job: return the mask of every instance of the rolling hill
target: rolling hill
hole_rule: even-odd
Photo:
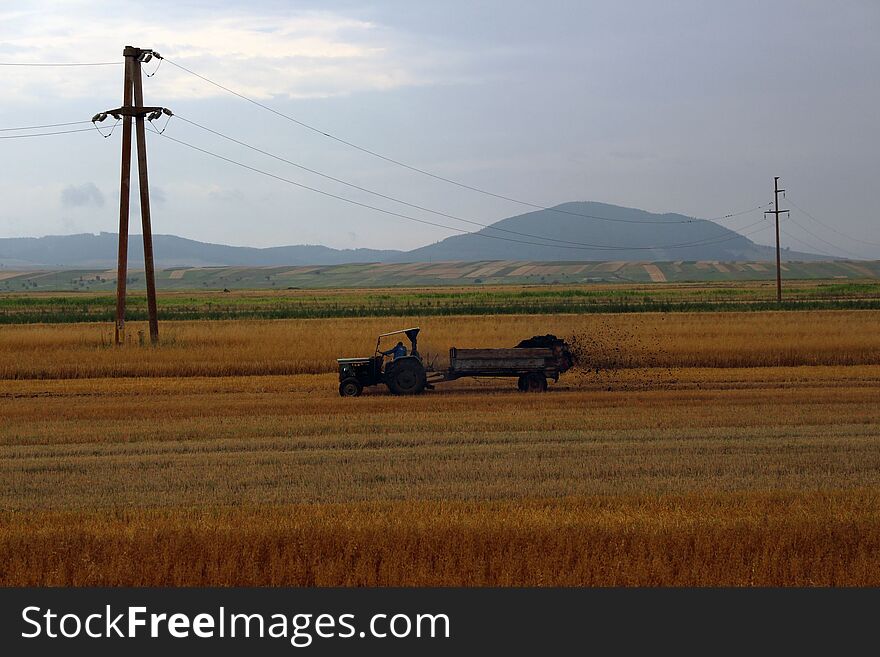
[[[170,235],[154,235],[154,248],[157,268],[229,266],[267,267],[382,262],[490,261],[499,260],[536,261],[765,261],[774,259],[774,251],[714,222],[675,214],[655,214],[636,209],[592,202],[576,202],[508,218],[473,233],[453,236],[436,243],[409,251],[362,249],[340,250],[318,245],[301,245],[258,248],[206,243]],[[82,268],[112,268],[116,262],[117,234],[103,232],[97,235],[87,234],[33,238],[0,238],[0,266],[9,269]],[[132,235],[129,244],[129,262],[132,267],[143,266],[140,236]],[[828,257],[785,251],[786,260],[827,260]]]
[[[764,281],[771,286],[775,280],[775,265],[765,262],[680,261],[669,262],[583,261],[553,262],[503,260],[499,261],[410,263],[386,263],[266,267],[181,267],[157,270],[156,275],[157,288],[164,290],[267,290],[452,286],[457,287],[513,285],[651,284],[705,282]],[[112,292],[116,286],[115,269],[75,269],[12,271],[0,269],[0,294],[7,292],[74,291],[79,292]],[[880,279],[880,261],[787,261],[781,266],[785,280],[823,280],[837,285]],[[129,269],[128,290],[144,290],[145,281],[143,269]]]
[[[183,266],[241,266],[328,265],[355,262],[374,262],[388,260],[399,252],[367,249],[340,250],[318,245],[301,245],[260,248],[233,246],[201,242],[172,235],[153,235],[153,244],[157,268],[165,268]],[[119,234],[103,232],[97,235],[83,234],[34,238],[0,238],[0,264],[8,268],[109,268],[115,266]],[[142,239],[140,235],[129,235],[129,266],[143,266]]]

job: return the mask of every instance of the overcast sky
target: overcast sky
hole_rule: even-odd
[[[880,166],[880,38],[880,2],[864,1],[610,2],[419,1],[323,2],[11,2],[0,0],[0,62],[120,62],[124,44],[155,49],[170,60],[342,139],[448,178],[541,205],[584,199],[710,218],[771,201],[772,176],[780,175],[793,206],[783,242],[795,249],[880,258],[876,187]],[[453,231],[413,223],[325,197],[217,160],[153,134],[148,140],[155,231],[208,241],[257,246],[316,243],[337,247],[412,248],[444,238]],[[146,104],[167,106],[182,116],[316,170],[406,201],[486,223],[529,210],[525,207],[445,184],[370,156],[283,119],[165,63],[144,64]],[[0,141],[0,238],[118,230],[120,128],[107,140],[92,132]],[[121,104],[122,65],[84,68],[0,68],[0,128],[76,121]],[[313,175],[225,141],[175,118],[164,133],[279,176],[366,203],[469,230],[472,226],[409,209]],[[757,212],[725,223],[742,229],[761,217]],[[757,242],[770,243],[769,228],[752,236]]]

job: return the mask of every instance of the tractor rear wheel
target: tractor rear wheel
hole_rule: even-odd
[[[532,373],[521,376],[518,381],[518,387],[521,392],[545,392],[548,388],[547,378],[544,374],[539,372],[537,373]]]
[[[394,366],[387,378],[387,384],[391,392],[398,395],[410,395],[422,393],[426,385],[426,375],[424,367],[417,359],[407,359],[401,361]]]
[[[353,377],[349,377],[342,381],[339,386],[339,394],[343,397],[355,397],[361,394],[363,387],[359,380]]]

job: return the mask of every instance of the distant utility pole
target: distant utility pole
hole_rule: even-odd
[[[776,176],[774,179],[774,194],[775,210],[765,211],[765,214],[775,214],[776,250],[776,262],[777,302],[781,304],[782,298],[781,275],[780,235],[779,220],[779,214],[790,212],[787,209],[779,210],[779,194],[782,193],[784,198],[785,189],[779,189],[778,182],[780,177]]]
[[[161,59],[160,55],[151,50],[125,46],[123,53],[125,59],[123,105],[118,108],[100,113],[93,117],[93,122],[103,121],[109,115],[123,122],[120,197],[120,212],[118,254],[115,341],[117,345],[124,343],[129,219],[131,155],[131,125],[134,117],[136,125],[137,153],[141,212],[150,339],[152,344],[158,344],[158,324],[151,222],[146,150],[145,118],[152,120],[164,114],[171,116],[171,111],[162,107],[144,107],[143,102],[142,69],[141,64],[155,57]]]

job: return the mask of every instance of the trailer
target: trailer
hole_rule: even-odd
[[[460,349],[453,347],[449,353],[449,368],[445,371],[429,373],[428,383],[450,381],[465,377],[498,377],[517,378],[519,390],[533,392],[546,391],[548,387],[548,378],[558,382],[560,374],[572,366],[561,352],[549,347],[535,348]]]
[[[467,377],[516,378],[518,389],[524,392],[545,392],[548,387],[548,380],[558,381],[560,375],[574,365],[574,358],[567,343],[553,335],[536,336],[523,341],[513,348],[479,349],[464,349],[452,347],[449,352],[449,367],[438,371],[425,364],[417,348],[418,326],[379,335],[374,356],[362,358],[337,358],[339,373],[339,392],[341,396],[359,396],[364,387],[385,384],[393,394],[417,394],[433,389],[435,385]],[[398,342],[398,352],[392,360],[385,361],[391,350],[381,351],[382,339],[403,333],[411,342],[411,351],[401,350]]]

